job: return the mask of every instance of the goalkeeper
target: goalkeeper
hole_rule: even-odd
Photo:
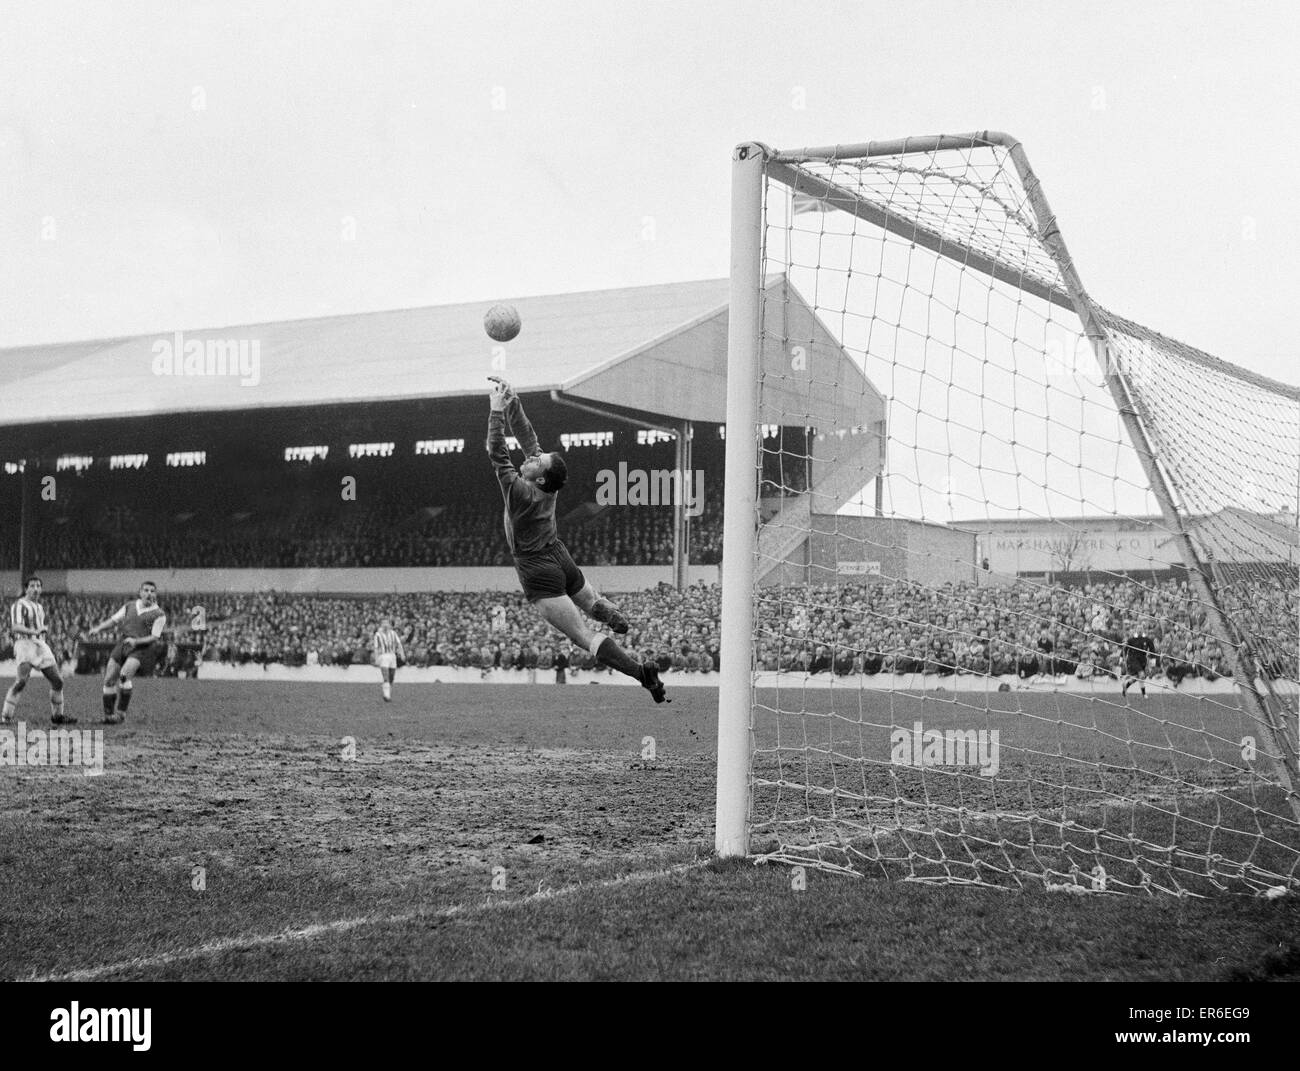
[[[638,681],[658,704],[665,701],[665,689],[654,663],[638,661],[611,638],[589,629],[583,614],[621,634],[628,632],[627,619],[589,584],[558,537],[555,521],[556,497],[568,477],[564,459],[557,453],[543,453],[517,394],[501,377],[488,377],[492,381],[487,448],[503,494],[505,534],[525,596],[546,621],[602,663]],[[506,440],[508,428],[517,438],[526,458],[517,470],[512,462]]]

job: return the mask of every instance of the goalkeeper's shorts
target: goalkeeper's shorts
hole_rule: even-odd
[[[560,597],[566,595],[572,597],[586,585],[585,577],[570,555],[563,543],[558,540],[535,554],[515,558],[515,566],[525,595],[530,603],[543,598]]]

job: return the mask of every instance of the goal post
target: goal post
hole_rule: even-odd
[[[1113,315],[1089,297],[1023,146],[1005,133],[985,132],[784,151],[749,142],[734,149],[716,827],[717,853],[919,880],[1090,891],[1257,892],[1300,889],[1300,799],[1297,795],[1297,513],[1300,509],[1300,392]],[[863,489],[848,506],[826,516],[811,509],[811,470]],[[876,469],[865,466],[862,433],[888,428]],[[765,527],[806,524],[804,538],[763,539]],[[791,302],[807,305],[809,317],[787,317]]]
[[[741,144],[733,152],[731,255],[728,332],[727,425],[725,472],[738,474],[725,491],[721,611],[721,631],[716,819],[716,852],[724,858],[748,854],[750,741],[749,718],[750,713],[753,615],[752,588],[755,568],[757,484],[753,478],[757,445],[761,318],[763,284],[761,247],[764,147],[754,144]],[[738,639],[728,644],[727,635]]]

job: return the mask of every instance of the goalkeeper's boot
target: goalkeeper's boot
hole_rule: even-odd
[[[629,630],[629,623],[626,617],[606,599],[601,598],[593,605],[590,615],[596,621],[604,624],[608,624],[612,632],[621,635],[626,634]]]
[[[660,679],[658,667],[648,662],[642,664],[642,686],[650,692],[651,696],[657,704],[672,701],[666,698],[664,685]]]

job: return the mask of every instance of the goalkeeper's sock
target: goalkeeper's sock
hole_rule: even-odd
[[[6,693],[0,713],[0,721],[9,722],[13,720],[17,707],[17,697],[12,686]]]
[[[629,624],[626,618],[609,600],[602,597],[592,607],[590,615],[594,620],[609,625],[612,631],[618,634],[626,634],[629,630]]]
[[[643,681],[642,664],[630,655],[610,637],[598,637],[591,652],[601,663],[639,681]]]
[[[116,709],[117,713],[124,714],[129,706],[132,694],[132,686],[130,682],[125,680],[120,683],[118,690]]]
[[[102,694],[102,703],[104,715],[109,718],[113,713],[117,692],[116,687],[104,687]]]
[[[382,685],[382,694],[385,701],[391,701],[391,686],[389,682],[385,681]]]
[[[62,690],[52,690],[49,696],[52,724],[72,724],[76,722],[76,718],[64,715],[64,698]]]
[[[642,684],[650,693],[656,704],[672,701],[666,699],[665,688],[659,677],[658,667],[648,662],[642,666]]]

